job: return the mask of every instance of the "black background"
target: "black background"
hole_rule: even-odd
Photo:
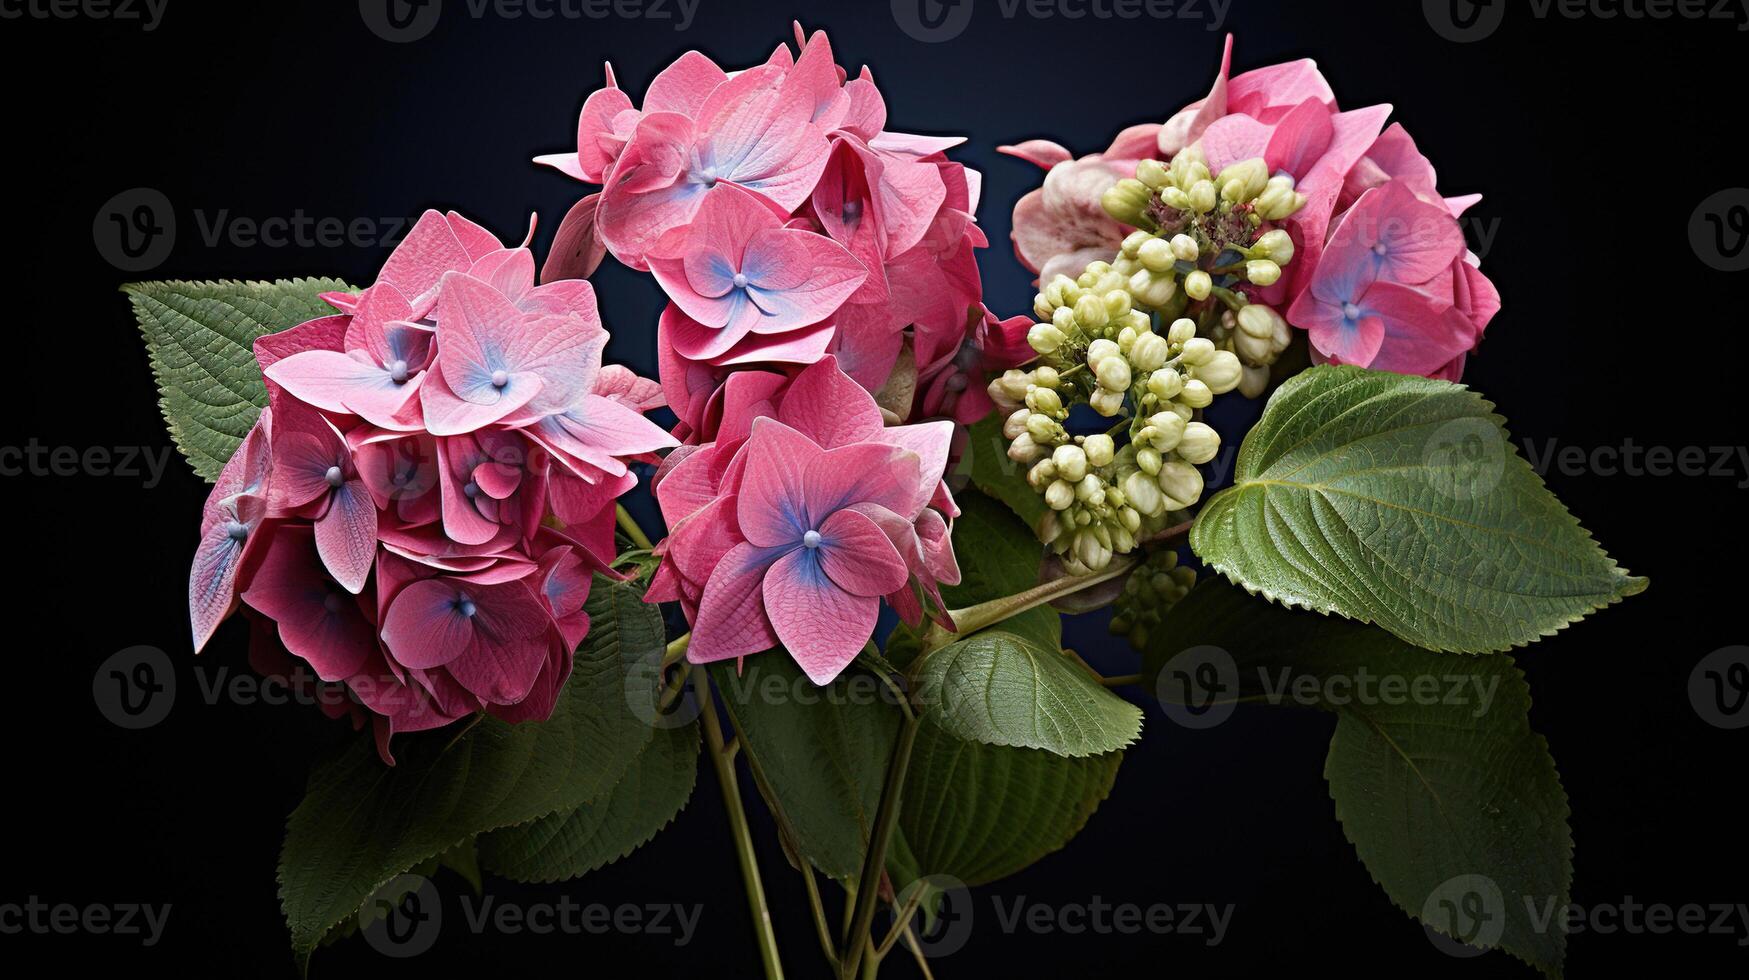
[[[1029,306],[1028,278],[1006,248],[1010,207],[1041,175],[994,146],[1046,133],[1082,153],[1100,149],[1123,124],[1160,119],[1206,91],[1220,52],[1204,0],[1188,19],[1037,18],[981,0],[962,35],[925,45],[901,31],[887,3],[822,6],[705,0],[685,33],[672,20],[473,17],[454,0],[428,38],[389,44],[367,30],[356,3],[169,3],[161,25],[31,16],[0,20],[6,170],[4,445],[167,447],[142,346],[118,284],[133,279],[334,275],[369,283],[386,249],[209,245],[199,224],[219,216],[389,218],[455,205],[511,240],[538,211],[540,249],[581,187],[528,161],[572,143],[577,109],[610,57],[634,98],[662,65],[692,46],[731,66],[762,61],[797,16],[830,32],[843,65],[872,64],[897,130],[970,134],[958,157],[986,173],[981,219],[995,245],[982,256],[988,304],[1007,314]],[[1236,1],[1221,27],[1239,33],[1235,72],[1300,56],[1316,56],[1346,108],[1388,101],[1439,168],[1445,193],[1485,192],[1471,228],[1494,236],[1484,264],[1506,299],[1465,379],[1497,402],[1520,442],[1581,447],[1743,445],[1739,350],[1748,273],[1717,273],[1698,260],[1687,227],[1703,198],[1748,183],[1741,140],[1745,42],[1738,21],[1542,16],[1515,2],[1492,38],[1455,44],[1432,29],[1421,5]],[[172,903],[168,930],[155,949],[120,936],[0,934],[0,961],[194,970],[217,975],[292,975],[273,873],[281,832],[311,764],[344,736],[302,708],[203,702],[189,652],[184,586],[205,486],[176,458],[164,478],[5,476],[7,659],[0,902]],[[1255,706],[1210,732],[1180,730],[1151,705],[1145,741],[1130,752],[1112,796],[1068,849],[981,892],[970,945],[936,964],[937,976],[1054,975],[1076,968],[1244,977],[1270,968],[1339,969],[1353,976],[1532,976],[1507,957],[1447,958],[1373,884],[1336,823],[1321,772],[1331,721],[1316,713]],[[1689,705],[1688,675],[1701,656],[1746,639],[1740,609],[1745,465],[1726,477],[1550,472],[1550,485],[1623,564],[1652,578],[1652,589],[1541,644],[1521,657],[1573,809],[1578,904],[1749,902],[1739,790],[1748,731],[1711,727]],[[584,880],[543,889],[488,882],[499,900],[703,904],[699,933],[685,949],[656,936],[472,936],[453,929],[419,959],[387,961],[356,940],[316,957],[316,976],[386,976],[565,970],[587,975],[754,975],[757,963],[716,788],[707,769],[691,804],[655,844]],[[1234,903],[1231,929],[1218,947],[1189,936],[1003,933],[990,898],[1046,903]],[[110,653],[142,643],[165,649],[177,663],[178,702],[166,722],[140,733],[112,727],[93,706],[92,671]],[[1733,935],[1577,935],[1570,940],[1570,974],[1659,966],[1693,973],[1746,960],[1742,924]],[[115,193],[155,187],[173,203],[179,227],[173,252],[158,268],[136,275],[108,265],[94,243],[93,218]],[[616,358],[652,374],[656,286],[611,264],[597,278]],[[823,975],[799,887],[759,810],[754,826],[790,975]],[[1075,626],[1071,643],[1119,673],[1128,654],[1095,623]],[[229,625],[205,655],[204,670],[242,670],[243,629]],[[890,975],[916,975],[906,956],[894,955]]]

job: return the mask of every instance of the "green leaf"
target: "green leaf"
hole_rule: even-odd
[[[978,743],[1047,750],[1061,756],[1079,757],[1117,751],[1137,740],[1141,729],[1142,711],[1111,692],[1055,644],[1048,648],[1000,627],[986,630],[937,651],[923,662],[918,678],[926,713],[948,733]]]
[[[1413,647],[1372,626],[1273,606],[1219,580],[1207,580],[1176,606],[1146,656],[1147,672],[1156,677],[1172,657],[1193,649],[1204,662],[1224,660],[1221,698],[1304,705],[1333,712],[1339,718],[1324,769],[1338,817],[1367,869],[1398,907],[1443,932],[1504,949],[1551,975],[1559,975],[1566,940],[1558,917],[1539,923],[1538,917],[1566,907],[1573,874],[1568,802],[1545,740],[1529,728],[1529,687],[1510,656],[1450,656]]]
[[[957,472],[969,475],[971,483],[984,493],[1006,505],[1029,529],[1036,529],[1048,508],[1043,499],[1026,481],[1026,468],[1007,456],[1009,441],[1002,433],[1003,414],[998,410],[969,427],[969,439]]]
[[[397,765],[385,767],[369,738],[360,739],[345,754],[313,771],[305,798],[290,817],[279,866],[280,893],[295,953],[303,960],[326,932],[355,913],[377,889],[399,874],[475,836],[604,799],[652,736],[650,705],[632,706],[627,677],[648,676],[647,664],[660,660],[666,644],[661,613],[634,588],[597,576],[586,607],[592,628],[576,655],[572,673],[549,721],[511,725],[485,717],[458,736],[459,726],[396,742]]]
[[[483,861],[493,872],[520,881],[552,882],[579,877],[626,856],[664,829],[686,805],[695,785],[700,742],[696,721],[656,732],[605,799],[554,813],[526,824],[495,831],[479,840]]]
[[[759,788],[802,856],[826,875],[843,881],[859,874],[901,717],[884,683],[855,665],[825,688],[816,687],[785,652],[776,649],[747,658],[738,675],[734,662],[715,663],[710,670],[743,744]]]
[[[1376,624],[1414,645],[1453,652],[1490,652],[1526,645],[1645,587],[1645,579],[1630,576],[1606,555],[1515,451],[1491,405],[1475,392],[1446,382],[1350,367],[1312,368],[1284,384],[1271,398],[1261,420],[1243,441],[1233,486],[1215,495],[1202,510],[1191,534],[1191,546],[1202,559],[1251,592],[1287,604]]]
[[[926,717],[917,736],[906,781],[899,825],[919,876],[948,875],[974,887],[1015,873],[1064,846],[1078,833],[1111,790],[1123,753],[1067,758],[1040,750],[985,745],[956,738]]]
[[[200,477],[212,482],[251,428],[267,397],[260,369],[251,350],[255,339],[337,311],[318,296],[329,291],[351,291],[355,288],[337,279],[299,279],[275,282],[151,282],[123,285],[138,321],[161,395],[160,407],[173,440]]]

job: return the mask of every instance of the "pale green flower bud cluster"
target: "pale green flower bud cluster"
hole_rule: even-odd
[[[1142,650],[1172,607],[1186,596],[1197,580],[1194,569],[1180,564],[1176,551],[1164,550],[1154,553],[1130,575],[1122,592],[1113,603],[1114,614],[1109,627],[1112,634],[1126,636],[1137,651]]]

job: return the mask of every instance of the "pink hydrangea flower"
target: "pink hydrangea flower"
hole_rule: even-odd
[[[390,257],[374,285],[360,293],[328,296],[340,312],[256,341],[271,403],[213,488],[190,581],[190,610],[197,646],[205,644],[239,596],[264,626],[253,638],[263,663],[307,663],[322,686],[343,691],[374,720],[385,760],[392,734],[435,727],[481,710],[515,721],[549,716],[588,624],[582,608],[591,580],[612,558],[613,501],[637,480],[626,465],[677,443],[640,413],[662,405],[660,385],[600,362],[606,338],[587,282],[534,283],[534,259],[525,247],[507,248],[466,218],[429,212]]]
[[[693,655],[700,662],[758,652],[781,641],[818,682],[836,675],[867,639],[881,597],[910,622],[920,621],[925,596],[941,609],[939,585],[960,580],[948,529],[957,510],[942,480],[955,426],[946,421],[886,428],[874,399],[827,358],[802,371],[776,394],[741,402],[724,415],[715,441],[671,456],[657,482],[657,497],[672,533],[657,548],[664,561],[649,589],[650,601],[678,600],[694,624]],[[836,555],[853,554],[881,567],[876,576],[854,580],[833,576],[824,555],[801,556],[778,568],[779,560],[800,548],[809,551],[807,531],[817,531],[827,541],[824,523],[846,507],[858,515],[837,518],[832,530],[847,534]],[[843,613],[842,622],[825,631],[799,620],[795,596],[811,596]],[[866,533],[864,520],[879,530],[898,563]],[[784,499],[808,504],[786,517],[780,507]],[[830,471],[851,464],[866,469],[833,477]],[[743,507],[748,521],[762,522],[750,535],[743,527]],[[748,504],[749,480],[764,481]]]

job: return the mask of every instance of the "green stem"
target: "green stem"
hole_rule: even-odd
[[[644,550],[651,550],[654,546],[650,539],[622,504],[616,504],[616,520],[619,527],[631,540],[635,545]]]
[[[1133,556],[1113,560],[1104,570],[1086,575],[1060,577],[1023,592],[949,612],[956,628],[951,632],[934,623],[924,638],[925,655],[945,646],[959,638],[991,626],[1029,610],[1082,590],[1111,580],[1129,572],[1138,562]]]
[[[1100,678],[1102,685],[1108,687],[1140,686],[1145,678],[1140,674],[1127,675],[1104,677]]]
[[[902,791],[920,722],[913,714],[902,721],[887,773],[861,873],[858,878],[850,931],[845,944],[840,973],[841,980],[854,980],[870,942],[869,937],[874,915],[879,903],[878,895],[888,848],[901,806]]]
[[[724,740],[704,667],[695,667],[691,674],[700,708],[700,720],[711,758],[721,789],[749,904],[766,980],[783,980],[783,973],[771,918],[732,761],[725,750]]]

